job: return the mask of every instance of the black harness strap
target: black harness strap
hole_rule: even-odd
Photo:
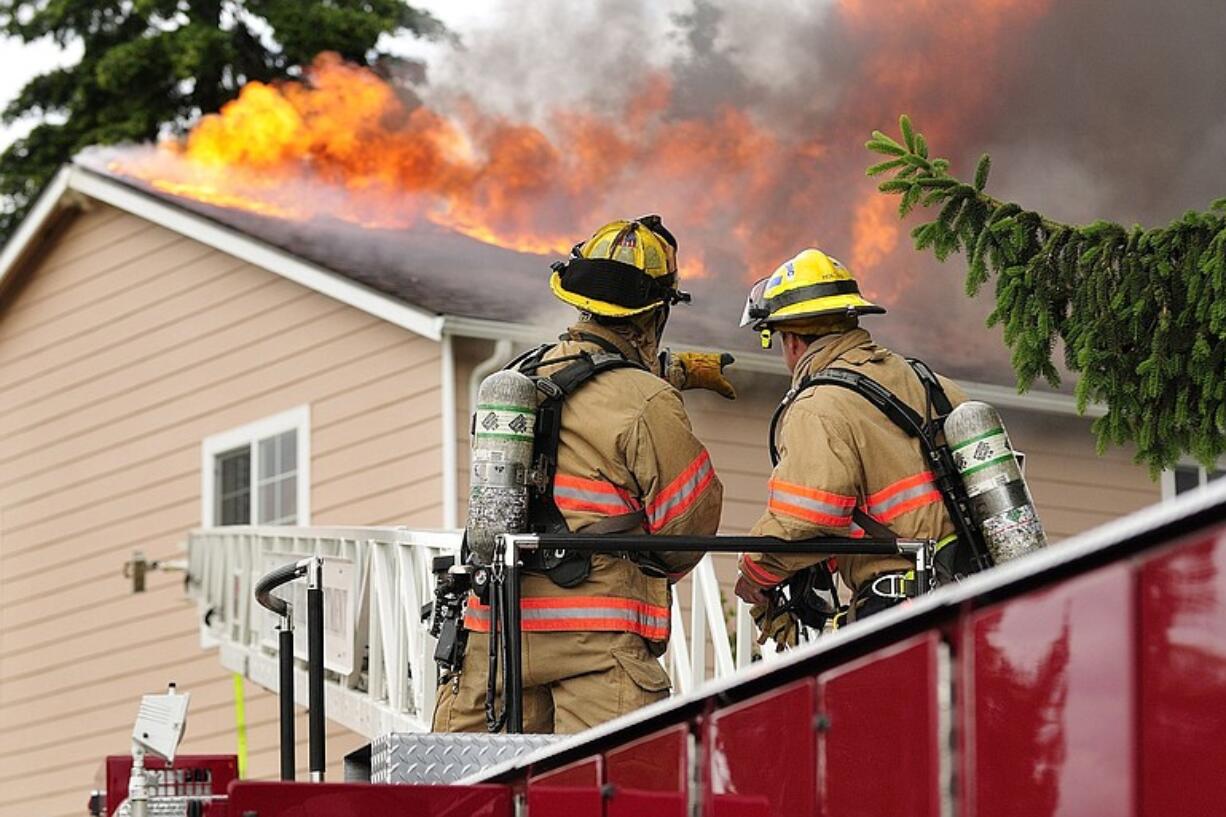
[[[579,339],[599,345],[603,351],[594,353],[582,352],[577,355],[546,359],[545,355],[553,346],[541,347],[517,362],[520,371],[533,377],[542,396],[538,406],[535,432],[536,482],[530,489],[529,520],[530,530],[537,533],[566,533],[571,532],[555,500],[553,482],[556,474],[563,408],[565,400],[592,379],[607,371],[625,368],[647,370],[645,366],[627,359],[614,345],[593,335],[581,334]],[[537,552],[525,564],[531,568],[544,570],[554,582],[564,587],[574,586],[583,581],[590,571],[590,558],[588,554],[559,551]],[[548,376],[536,376],[535,372],[541,368],[561,363],[569,363]],[[630,530],[639,523],[617,517],[618,530]]]
[[[958,541],[967,545],[957,549],[951,574],[966,575],[990,565],[991,561],[969,509],[969,501],[948,447],[938,440],[952,404],[935,374],[921,361],[908,359],[909,364],[923,385],[926,393],[926,408],[936,408],[936,416],[930,419],[922,416],[890,391],[867,375],[848,369],[832,368],[806,375],[785,397],[772,418],[770,428],[770,451],[773,464],[778,465],[779,455],[776,440],[777,426],[784,412],[804,391],[817,386],[830,385],[848,389],[866,399],[909,436],[917,439],[956,532]],[[878,536],[882,528],[890,530],[864,513],[853,515],[853,520],[872,535]],[[865,524],[866,520],[877,527],[876,531]]]

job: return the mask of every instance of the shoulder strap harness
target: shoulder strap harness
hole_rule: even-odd
[[[772,417],[769,434],[772,464],[777,465],[779,458],[776,437],[778,424],[787,408],[804,392],[813,387],[828,385],[848,389],[866,399],[909,436],[917,439],[954,527],[958,541],[967,545],[955,549],[954,562],[947,571],[955,576],[968,575],[990,565],[991,561],[979,530],[970,513],[970,503],[948,447],[941,436],[946,418],[952,410],[952,404],[935,374],[920,360],[908,358],[907,361],[924,387],[926,404],[924,417],[890,391],[867,375],[849,369],[831,368],[805,376],[787,393]],[[895,536],[889,528],[858,508],[853,513],[853,520],[872,536]]]
[[[529,524],[534,533],[564,533],[570,531],[554,497],[554,478],[557,472],[557,461],[563,406],[566,399],[598,375],[615,369],[634,368],[647,371],[646,367],[629,359],[611,343],[594,335],[580,334],[579,339],[599,345],[601,352],[586,352],[545,360],[544,355],[555,346],[546,343],[510,362],[506,368],[515,368],[533,379],[542,397],[538,405],[535,433],[535,463],[529,508]],[[538,567],[546,572],[554,582],[564,587],[574,586],[586,578],[590,570],[590,558],[586,554],[551,551],[540,555],[541,563]],[[602,519],[586,528],[584,532],[597,533],[624,532],[640,525],[644,518],[642,511]],[[568,364],[549,375],[536,375],[539,369],[564,363]]]

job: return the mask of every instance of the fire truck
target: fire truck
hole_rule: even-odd
[[[578,735],[522,746],[508,757],[494,751],[450,783],[422,784],[421,768],[447,764],[429,737],[391,732],[348,760],[346,782],[241,781],[215,759],[178,758],[175,767],[209,769],[215,790],[204,796],[178,798],[178,813],[262,817],[423,815],[667,817],[901,815],[920,817],[1006,817],[1010,815],[1204,815],[1224,813],[1218,788],[1226,770],[1226,480],[981,573],[828,635],[770,662],[755,663],[728,676]],[[156,793],[149,791],[145,814],[159,814]],[[468,738],[494,747],[499,736]],[[102,813],[117,813],[113,795]]]

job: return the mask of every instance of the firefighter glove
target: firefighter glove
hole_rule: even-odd
[[[768,639],[775,641],[777,651],[782,651],[786,648],[795,647],[799,641],[799,621],[790,610],[782,610],[770,603],[755,604],[749,611],[759,631],[758,645],[764,645]]]
[[[672,385],[679,390],[698,389],[708,389],[728,399],[736,399],[736,394],[734,387],[724,374],[723,369],[734,362],[734,357],[728,353],[672,352],[666,349],[661,355],[661,375]]]

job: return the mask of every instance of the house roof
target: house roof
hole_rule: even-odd
[[[543,295],[550,257],[497,248],[442,228],[403,230],[362,229],[341,221],[293,222],[257,216],[154,193],[127,180],[78,164],[64,166],[0,253],[0,290],[63,215],[79,207],[85,199],[95,199],[180,233],[423,336],[440,341],[444,335],[532,342],[546,340],[573,315],[569,308]],[[740,369],[782,375],[786,372],[777,357],[757,351],[754,335],[735,326],[742,294],[711,279],[687,282],[695,303],[677,308],[669,327],[670,344],[695,348],[727,349],[736,353]],[[1042,391],[1018,395],[1012,387],[961,380],[971,395],[999,406],[1062,414],[1076,414],[1071,397]]]

